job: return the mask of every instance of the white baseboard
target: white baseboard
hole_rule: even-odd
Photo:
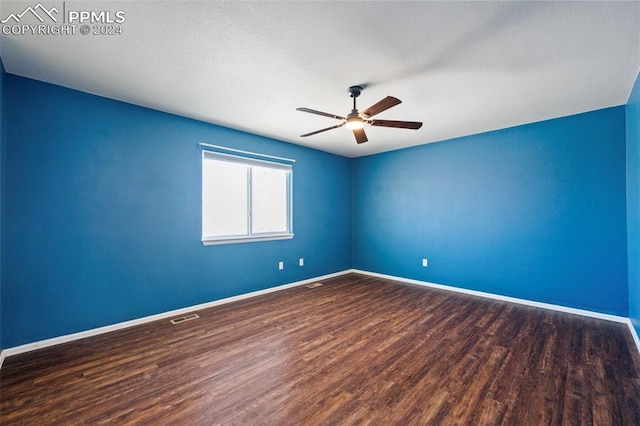
[[[305,285],[310,283],[343,275],[351,272],[351,270],[346,270],[338,272],[291,283],[244,294],[191,306],[119,323],[75,333],[30,343],[2,350],[0,354],[0,369],[5,358],[10,356],[24,353],[39,349],[98,335],[155,321],[183,315],[187,313],[258,296],[298,286]]]
[[[627,323],[634,341],[635,343],[639,353],[640,353],[640,339],[632,322],[631,319],[628,319]]]
[[[85,338],[142,324],[185,314],[191,312],[225,304],[302,285],[351,273],[355,273],[449,291],[530,306],[589,317],[627,324],[629,328],[639,353],[640,353],[640,339],[632,323],[629,318],[568,307],[516,298],[434,283],[356,269],[350,269],[275,287],[196,305],[111,325],[53,338],[5,349],[0,352],[0,369],[6,357]]]
[[[546,309],[561,312],[573,314],[627,324],[639,354],[640,352],[640,339],[634,327],[630,318],[591,311],[568,307],[564,306],[533,301],[494,294],[445,285],[422,281],[362,270],[352,269],[351,272],[381,278],[413,284],[450,291],[518,304]]]
[[[451,286],[422,281],[372,272],[354,269],[352,272],[361,274],[419,285],[449,291],[466,294],[503,301],[562,312],[621,323],[629,323],[629,318],[585,310],[547,303],[533,301],[484,292],[472,290]]]

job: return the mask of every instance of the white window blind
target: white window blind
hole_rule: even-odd
[[[203,150],[202,156],[202,240],[204,244],[219,244],[292,238],[292,165]]]

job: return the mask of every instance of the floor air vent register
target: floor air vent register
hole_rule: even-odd
[[[323,283],[319,282],[314,282],[316,283],[311,283],[306,285],[307,288],[314,288],[319,287],[323,285]]]
[[[176,318],[170,320],[171,323],[175,325],[190,321],[198,318],[200,317],[196,314],[192,314],[188,315]]]

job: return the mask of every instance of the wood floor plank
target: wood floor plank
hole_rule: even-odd
[[[640,357],[625,325],[352,274],[325,281],[323,286],[312,289],[298,287],[197,312],[201,318],[174,326],[164,320],[7,358],[0,373],[0,424],[109,424],[128,425],[151,424],[227,425],[336,424],[346,425],[411,424],[596,424],[601,425],[640,424]]]

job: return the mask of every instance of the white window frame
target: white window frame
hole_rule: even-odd
[[[292,190],[292,165],[229,154],[214,151],[202,150],[202,201],[202,236],[201,240],[204,245],[214,245],[277,240],[290,239],[294,237],[293,231],[292,198],[293,191]],[[205,162],[208,158],[219,161],[234,162],[248,166],[247,187],[246,186],[247,194],[248,207],[247,218],[247,234],[219,236],[221,235],[204,235],[204,226],[205,208],[204,203],[205,191],[204,172]],[[286,171],[286,195],[287,199],[286,212],[286,230],[282,232],[267,232],[257,233],[252,231],[252,166],[281,170]]]

